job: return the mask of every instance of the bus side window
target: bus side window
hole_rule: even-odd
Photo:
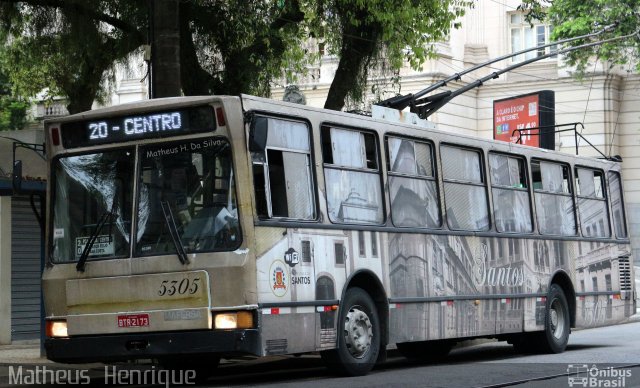
[[[569,177],[569,167],[563,164],[544,161],[535,160],[531,162],[532,178],[537,219],[540,233],[548,235],[555,235],[572,236],[576,234],[575,212]]]
[[[489,153],[489,160],[493,202],[494,208],[494,215],[497,232],[503,232],[530,233],[533,229],[532,224],[530,199],[525,171],[525,162],[522,158],[503,154]]]
[[[628,237],[627,233],[622,191],[620,173],[613,171],[609,171],[608,174],[610,198],[613,215],[613,221],[615,233],[617,238],[626,238]]]
[[[253,174],[257,215],[261,218],[281,218],[311,220],[315,218],[314,192],[311,165],[311,157],[309,133],[309,128],[304,123],[281,119],[266,118],[268,128],[266,145],[265,149],[252,152]]]
[[[482,154],[476,150],[446,145],[441,145],[441,153],[445,200],[447,211],[447,221],[450,228],[456,230],[487,231],[490,227],[487,190],[483,172]]]
[[[433,169],[433,149],[432,144],[394,137],[387,137],[388,159],[388,183],[391,206],[391,217],[394,225],[400,227],[416,227],[439,228],[441,224],[440,210],[437,185]]]
[[[606,199],[604,193],[604,176],[602,171],[595,170],[584,168],[576,168],[576,184],[578,199],[578,208],[580,215],[580,219],[583,236],[588,237],[610,237],[609,219],[608,215]],[[591,224],[591,228],[587,227]]]
[[[371,224],[381,224],[384,220],[384,214],[378,155],[377,139],[373,133],[356,130],[350,130],[331,127],[323,127],[321,135],[323,147],[324,167],[328,213],[330,221],[336,223]]]

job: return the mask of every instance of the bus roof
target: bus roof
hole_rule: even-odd
[[[335,118],[320,120],[329,125],[361,126],[365,123],[372,125],[369,129],[381,129],[388,123],[393,123],[396,130],[391,129],[387,132],[414,137],[426,137],[443,142],[482,148],[492,151],[526,155],[534,158],[554,160],[573,161],[574,164],[596,167],[619,165],[619,163],[594,156],[587,156],[511,143],[470,135],[447,132],[438,128],[432,129],[400,122],[395,122],[347,112],[335,111],[287,102],[248,95],[242,95],[243,106],[244,110],[266,110],[267,105],[272,109],[279,106],[281,114],[294,114],[288,109],[326,114],[331,113]]]

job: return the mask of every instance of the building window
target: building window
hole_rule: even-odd
[[[344,265],[345,263],[345,248],[343,243],[341,242],[335,242],[334,245],[335,263],[339,265]]]
[[[358,231],[358,236],[359,252],[359,256],[361,257],[365,257],[366,255],[365,239],[364,232],[362,231]]]
[[[379,257],[378,256],[378,250],[377,235],[375,232],[371,232],[371,256],[375,258]]]
[[[550,41],[550,36],[554,28],[548,24],[544,24],[538,20],[532,20],[531,23],[525,19],[525,15],[521,13],[511,13],[509,16],[509,29],[511,54],[522,50],[547,45]],[[512,58],[512,62],[519,62],[541,56],[557,50],[557,46],[542,47],[537,50],[530,51]],[[556,58],[554,55],[552,58]]]
[[[311,261],[311,244],[309,240],[302,240],[301,243],[301,247],[302,261],[305,263],[310,263]]]

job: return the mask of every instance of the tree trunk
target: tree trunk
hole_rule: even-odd
[[[74,114],[91,110],[94,99],[95,99],[96,93],[91,91],[84,87],[83,90],[76,90],[75,96],[69,95],[69,103],[67,107],[69,114]]]
[[[363,89],[364,85],[359,85],[362,82],[366,83],[367,66],[371,59],[376,53],[376,48],[378,45],[379,30],[376,26],[367,25],[363,23],[359,26],[355,26],[347,27],[343,33],[342,44],[339,64],[328,93],[324,108],[335,110],[340,110],[344,107],[348,94],[354,90]]]
[[[201,66],[197,56],[197,49],[193,39],[193,35],[190,26],[192,19],[192,12],[198,12],[192,8],[190,3],[184,2],[180,4],[180,60],[181,82],[183,92],[185,96],[206,95],[212,95],[219,87],[219,82]],[[208,19],[210,23],[215,23],[215,20]]]
[[[180,37],[179,14],[179,4],[178,0],[163,0],[159,1],[151,1],[153,22],[152,31],[153,36],[152,41],[152,68],[151,70],[152,98],[180,96],[182,92],[180,77]]]

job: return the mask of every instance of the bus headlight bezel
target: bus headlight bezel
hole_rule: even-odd
[[[47,320],[45,329],[46,337],[51,338],[64,338],[68,337],[68,328],[66,320]]]
[[[247,329],[254,328],[254,315],[252,311],[243,310],[243,311],[224,312],[218,313],[214,313],[214,324],[213,328],[217,330]]]

